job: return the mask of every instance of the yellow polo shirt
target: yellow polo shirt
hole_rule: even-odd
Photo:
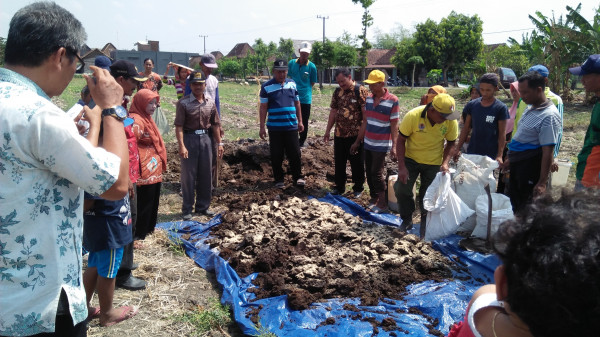
[[[443,154],[445,141],[455,141],[458,137],[458,124],[456,120],[447,120],[440,124],[431,125],[431,122],[427,119],[424,105],[413,109],[405,115],[399,127],[399,132],[407,138],[406,145],[405,157],[410,158],[421,164],[434,165],[441,165],[443,158]]]

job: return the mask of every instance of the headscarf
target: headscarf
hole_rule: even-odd
[[[507,120],[506,125],[506,134],[508,134],[512,132],[514,128],[515,119],[517,107],[518,107],[520,99],[516,100],[515,100],[513,96],[513,103],[509,110],[509,112],[510,118]],[[510,83],[510,89],[515,89],[518,93],[518,81],[517,81]]]
[[[136,122],[141,120],[144,123],[145,129],[144,131],[148,131],[156,151],[163,163],[163,166],[166,170],[167,164],[167,155],[165,145],[158,129],[152,117],[146,112],[146,108],[151,100],[158,99],[159,95],[154,91],[147,89],[140,89],[134,97],[129,112]]]
[[[423,97],[421,104],[424,105],[428,104],[432,102],[434,97],[442,93],[447,93],[446,89],[443,87],[439,85],[435,85],[430,88],[431,89],[436,92],[434,93],[428,93],[425,95]]]

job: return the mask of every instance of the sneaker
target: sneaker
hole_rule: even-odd
[[[276,188],[283,189],[285,186],[284,182],[276,182],[275,185]]]
[[[215,215],[215,212],[211,211],[207,209],[203,211],[196,210],[195,213],[200,215],[211,216],[211,217]]]
[[[353,197],[357,199],[361,197],[363,192],[364,191],[354,191],[353,193]]]
[[[304,179],[303,178],[299,178],[298,180],[297,178],[296,185],[299,186],[305,186],[306,183]]]
[[[192,219],[192,214],[188,213],[189,214],[184,214],[182,217],[183,220],[187,221]]]

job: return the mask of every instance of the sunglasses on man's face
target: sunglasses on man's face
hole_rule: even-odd
[[[80,72],[84,68],[85,64],[84,60],[78,55],[78,52],[70,48],[66,48],[65,46],[65,48],[67,51],[68,52],[76,57],[78,62],[76,68],[76,72]]]

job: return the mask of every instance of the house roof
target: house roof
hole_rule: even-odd
[[[395,55],[396,49],[369,49],[367,56],[367,66],[364,68],[395,68],[390,59]]]
[[[216,58],[214,59],[218,60],[224,57],[223,53],[219,51],[212,51],[211,54]]]
[[[97,56],[102,55],[106,56],[110,58],[110,55],[97,48],[94,48],[88,52],[84,55],[83,54],[82,59],[94,58]]]
[[[251,46],[247,43],[237,43],[233,48],[227,55],[227,57],[238,57],[242,58],[247,56],[250,52],[250,54],[255,54],[255,52]]]

